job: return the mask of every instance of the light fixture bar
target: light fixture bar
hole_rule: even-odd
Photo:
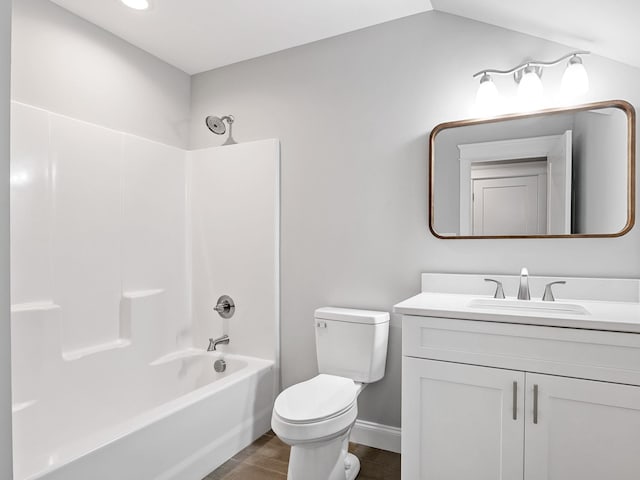
[[[563,56],[556,60],[549,62],[543,62],[535,60],[525,62],[511,69],[507,70],[485,69],[478,72],[473,75],[473,79],[485,74],[494,75],[510,75],[515,73],[528,67],[540,68],[554,66],[571,57],[578,55],[586,55],[591,53],[588,51],[574,51]]]

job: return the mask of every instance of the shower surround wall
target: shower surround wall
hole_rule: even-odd
[[[206,339],[228,334],[231,340],[225,351],[264,358],[279,363],[279,287],[280,145],[278,140],[272,139],[215,148],[209,148],[188,152],[191,246],[193,336],[204,346]],[[237,305],[232,319],[224,320],[212,309],[212,303],[223,294],[229,294]]]
[[[18,476],[42,463],[34,454],[53,455],[63,446],[85,436],[119,414],[127,381],[137,381],[135,372],[155,358],[192,347],[188,300],[185,151],[14,102],[12,106],[11,182],[12,348],[15,468]],[[67,417],[45,413],[58,411],[57,404],[78,402],[76,414],[83,419],[83,411],[103,412],[73,428]],[[110,395],[93,396],[100,390],[90,382],[98,380],[112,386]],[[87,378],[86,371],[101,372]],[[119,376],[111,373],[126,368]]]
[[[123,479],[158,476],[130,455],[132,435],[148,435],[149,428],[185,447],[148,441],[143,446],[149,455],[162,455],[170,478],[200,478],[267,430],[278,384],[278,323],[279,141],[269,140],[190,152],[14,102],[12,106],[11,196],[13,427],[15,470],[18,480],[47,472],[45,478],[84,478],[82,472],[98,469]],[[208,338],[228,333],[232,342],[219,350],[228,355],[229,372],[239,372],[217,386],[211,357],[204,358]],[[224,321],[211,309],[222,292],[233,296],[237,306],[235,316]],[[230,406],[223,418],[199,418],[192,413],[216,404],[216,399]],[[186,427],[192,445],[171,436],[177,422]],[[108,466],[116,459],[128,457],[126,474]],[[165,422],[169,410],[177,418]]]
[[[133,319],[128,312],[129,304],[148,297],[157,301],[157,325],[153,334],[162,336],[153,342],[157,356],[191,345],[187,297],[185,151],[13,102],[12,107],[12,167],[11,171],[12,287],[13,322],[21,324],[36,318],[35,322],[59,322],[59,332],[45,340],[65,358],[76,359],[89,354],[129,345]],[[20,383],[34,380],[17,375],[14,402],[22,402]],[[18,346],[25,345],[30,340],[17,338],[23,331],[19,328],[13,334]],[[14,358],[22,356],[21,349],[15,349]]]

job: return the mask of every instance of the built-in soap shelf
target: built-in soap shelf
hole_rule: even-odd
[[[122,297],[125,299],[138,299],[142,298],[151,297],[164,293],[164,289],[149,289],[147,290],[139,290],[127,291],[123,292]]]
[[[60,305],[48,301],[16,304],[11,305],[12,319],[12,333],[15,355],[25,352],[30,351],[29,345],[34,345],[33,338],[47,338],[46,353],[40,347],[36,347],[41,355],[55,356],[67,362],[75,361],[89,356],[129,347],[132,345],[134,337],[143,342],[146,335],[154,336],[159,329],[157,323],[162,314],[162,302],[159,298],[165,291],[161,289],[148,290],[135,290],[123,292],[120,322],[120,333],[119,338],[105,342],[76,349],[64,349],[62,341],[62,326],[63,310]]]
[[[14,403],[12,405],[12,413],[15,414],[19,412],[23,411],[37,403],[37,400],[28,400],[30,401],[25,401]]]
[[[34,303],[29,303],[11,304],[11,313],[31,312],[36,311],[45,311],[56,310],[60,308],[60,306],[51,302],[32,302]]]
[[[73,350],[67,350],[62,352],[62,356],[65,361],[75,361],[87,356],[116,349],[129,347],[132,343],[131,340],[125,339],[116,339],[116,340]]]
[[[186,358],[204,354],[203,350],[178,347],[175,335],[170,329],[171,319],[167,318],[166,297],[163,288],[142,290],[129,290],[122,293],[119,319],[114,319],[120,326],[118,337],[104,342],[73,349],[64,346],[63,334],[64,308],[50,301],[15,304],[11,307],[12,338],[13,400],[13,412],[19,415],[37,405],[46,383],[61,384],[86,370],[114,374],[126,365],[128,369],[163,364],[177,358]]]

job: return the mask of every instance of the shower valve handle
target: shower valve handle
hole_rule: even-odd
[[[217,301],[216,305],[213,308],[214,311],[218,312],[221,317],[227,319],[233,316],[235,309],[235,305],[233,300],[230,296],[226,295],[222,295]]]
[[[219,313],[222,313],[227,312],[230,310],[231,306],[228,302],[223,302],[225,303],[221,303],[213,307],[213,309]]]

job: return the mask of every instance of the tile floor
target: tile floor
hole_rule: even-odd
[[[202,480],[286,480],[289,451],[289,447],[278,439],[272,432],[268,432]],[[352,443],[349,450],[361,460],[361,470],[357,480],[400,480],[400,454]]]

